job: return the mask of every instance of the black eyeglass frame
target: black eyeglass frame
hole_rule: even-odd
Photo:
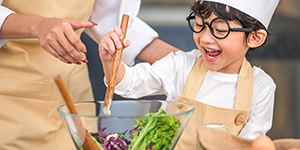
[[[189,28],[195,33],[199,33],[205,29],[205,23],[209,28],[211,33],[215,38],[219,39],[223,39],[227,37],[231,31],[234,32],[251,32],[254,30],[251,28],[230,28],[230,26],[228,22],[224,19],[220,18],[214,18],[210,23],[206,22],[204,22],[204,20],[202,16],[200,15],[202,14],[197,13],[197,17],[198,15],[202,20],[203,26],[201,30],[200,31],[196,31],[195,32],[194,27],[195,26],[191,25],[190,21],[191,19],[195,19],[195,15],[193,11],[188,17],[186,17],[187,22],[188,20]],[[214,33],[213,28],[211,26],[212,23],[216,20],[218,19],[222,19],[227,25],[229,30],[228,30],[227,34],[223,37],[217,37]]]

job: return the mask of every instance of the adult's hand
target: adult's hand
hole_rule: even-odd
[[[93,22],[81,21],[75,21],[65,20],[57,18],[45,18],[41,23],[41,24],[37,30],[38,38],[40,42],[40,45],[48,52],[62,61],[68,63],[72,63],[81,64],[81,61],[82,62],[86,63],[87,61],[85,57],[82,53],[86,53],[86,48],[78,36],[75,32],[77,30],[81,28],[88,28],[92,27],[97,24]]]
[[[31,38],[35,38],[39,39],[40,45],[48,52],[55,57],[64,62],[68,63],[72,63],[81,64],[81,62],[87,63],[85,56],[81,53],[86,53],[86,48],[85,46],[75,32],[77,30],[81,28],[88,28],[92,27],[97,24],[93,22],[83,21],[74,21],[66,20],[58,18],[47,18],[39,16],[34,15],[18,14],[10,14],[6,19],[2,25],[0,36],[1,39],[10,39]]]

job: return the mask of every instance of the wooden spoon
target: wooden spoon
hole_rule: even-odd
[[[122,17],[121,28],[123,34],[123,38],[121,39],[122,47],[122,48],[116,50],[115,55],[111,72],[111,75],[109,79],[108,86],[106,91],[106,95],[104,101],[103,112],[106,117],[109,117],[111,112],[110,111],[112,100],[114,92],[116,79],[117,74],[121,58],[123,49],[123,41],[125,38],[127,30],[128,22],[129,19],[129,15],[124,14]]]
[[[79,117],[72,117],[73,120],[76,128],[78,132],[80,138],[83,143],[83,149],[86,150],[100,150],[99,148],[93,140],[92,140],[87,131],[83,125]],[[70,112],[70,113],[74,114],[78,114],[76,109],[74,105],[62,80],[60,76],[55,76],[54,79],[63,97],[68,108]]]

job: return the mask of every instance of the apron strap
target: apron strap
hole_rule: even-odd
[[[251,105],[253,93],[253,85],[254,79],[253,74],[253,70],[250,64],[245,57],[238,76],[237,88],[235,100],[235,104],[234,108],[239,109],[249,109]],[[202,56],[200,56],[195,63],[186,80],[184,86],[182,93],[184,96],[195,99],[198,93],[204,79],[207,72],[207,68],[206,67]]]
[[[182,95],[186,96],[190,98],[195,99],[201,86],[207,72],[207,68],[206,68],[204,63],[203,58],[204,57],[200,56],[195,63],[186,80],[184,86],[182,93]]]
[[[241,67],[238,77],[237,88],[235,100],[235,104],[234,108],[243,109],[249,109],[251,105],[253,94],[253,86],[254,80],[253,73],[253,69],[249,62],[248,62],[246,58],[245,58]]]

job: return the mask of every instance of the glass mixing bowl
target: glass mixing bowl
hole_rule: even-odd
[[[137,121],[142,121],[151,122],[148,120],[161,120],[174,117],[180,122],[177,131],[173,133],[172,137],[170,144],[167,149],[173,149],[190,118],[195,108],[193,105],[185,103],[179,102],[168,101],[160,100],[119,100],[115,101],[112,101],[111,110],[111,115],[106,118],[102,111],[104,102],[102,101],[93,101],[74,103],[76,109],[78,113],[77,115],[69,113],[68,107],[65,105],[59,106],[57,109],[64,125],[67,129],[72,138],[76,148],[79,150],[83,143],[78,136],[78,130],[76,129],[76,125],[74,121],[79,118],[86,129],[90,133],[95,133],[100,131],[111,134],[118,133],[124,133],[125,138],[129,141],[131,141],[131,137],[129,133],[134,127],[137,123]],[[162,138],[157,140],[163,141],[165,137],[166,138],[172,134],[171,132],[159,133],[157,130],[154,134],[159,134],[160,138]],[[167,114],[156,116],[145,116],[146,114],[151,113],[155,113],[159,111],[162,108]],[[156,142],[152,143],[146,147],[150,148],[154,146]],[[159,127],[157,123],[151,130],[155,131],[155,129]],[[115,138],[111,137],[107,140],[112,140]]]

